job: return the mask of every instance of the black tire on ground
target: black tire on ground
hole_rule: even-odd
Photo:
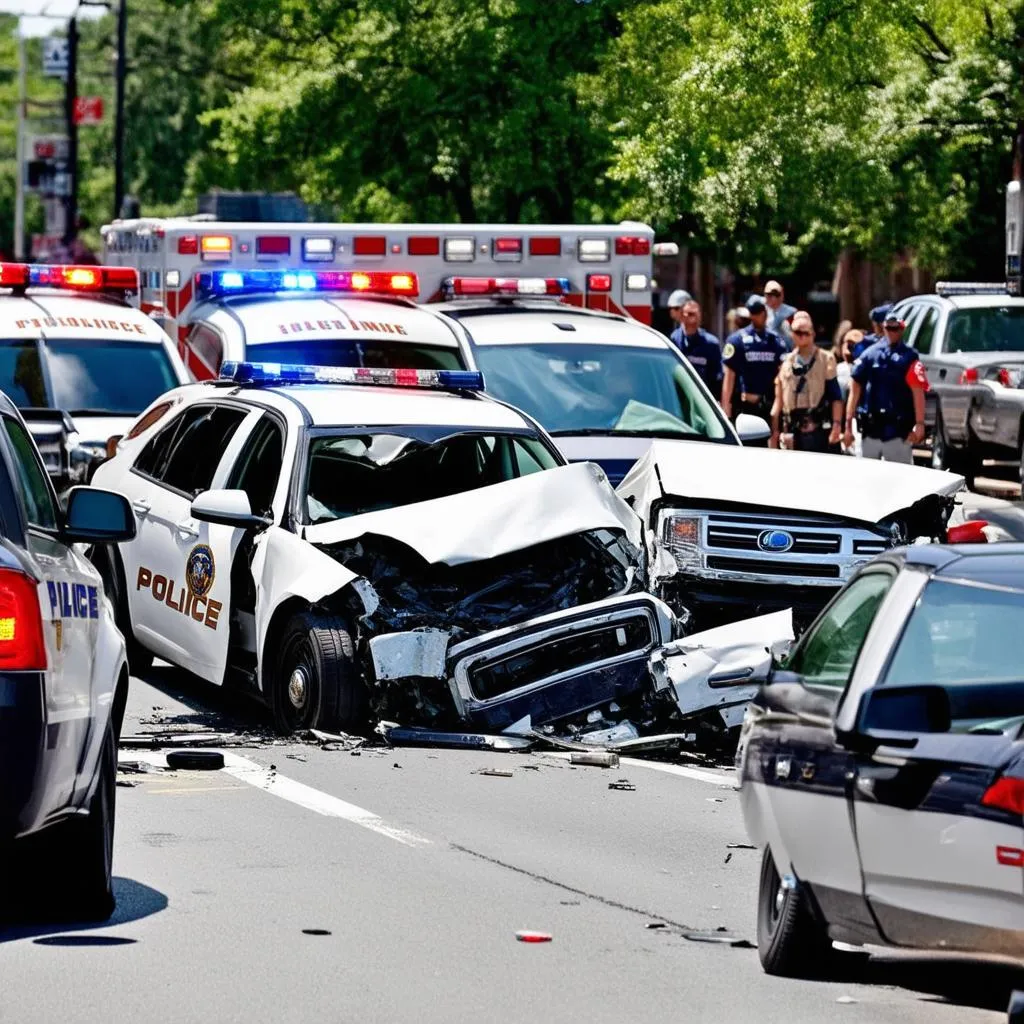
[[[104,586],[113,604],[116,624],[125,638],[127,659],[130,673],[136,676],[146,672],[153,666],[154,654],[136,640],[132,630],[127,595],[127,587],[122,562],[116,549],[102,548],[103,554],[98,551],[96,557],[99,570],[104,580]]]
[[[356,731],[366,723],[367,693],[356,667],[351,637],[339,620],[304,612],[291,617],[282,633],[270,694],[276,727],[285,734],[312,727]]]
[[[224,767],[224,752],[211,750],[175,750],[167,752],[166,757],[168,767],[173,769],[194,770],[218,770]]]
[[[787,977],[820,977],[828,975],[835,955],[824,925],[817,919],[805,893],[799,884],[794,887],[784,887],[769,848],[763,854],[758,901],[757,928],[759,958],[765,973]]]

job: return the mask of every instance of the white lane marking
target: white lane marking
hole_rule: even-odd
[[[619,767],[643,768],[662,772],[706,783],[733,788],[738,788],[735,783],[735,775],[728,773],[717,773],[712,771],[665,763],[634,758],[625,757],[620,759]],[[568,761],[572,755],[568,752],[560,752],[544,751],[544,756],[556,757]]]
[[[391,825],[375,813],[279,774],[255,762],[228,751],[224,751],[225,766],[223,772],[254,787],[325,816],[339,818],[411,847],[431,845],[431,840],[410,830]],[[119,759],[128,762],[141,762],[167,768],[166,755],[158,751],[133,751],[122,751]]]

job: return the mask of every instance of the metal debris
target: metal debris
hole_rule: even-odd
[[[635,791],[636,787],[627,779],[621,779],[608,783],[608,788],[611,790]]]
[[[756,948],[749,940],[735,937],[720,933],[682,932],[683,937],[690,941],[726,945],[735,948],[749,949]]]
[[[165,746],[186,747],[221,746],[235,745],[235,741],[243,740],[240,734],[208,731],[187,733],[182,733],[171,730],[125,736],[120,737],[119,746],[123,749],[158,749]]]
[[[725,848],[730,849],[756,850],[757,846],[753,844],[743,843],[728,843]]]
[[[516,932],[516,938],[519,942],[530,943],[545,943],[550,942],[554,939],[551,934],[535,931],[524,930]]]
[[[595,751],[591,752],[581,751],[575,751],[570,754],[570,763],[576,765],[587,765],[608,768],[619,767],[619,755],[613,752],[605,751]]]
[[[513,777],[513,772],[509,771],[490,768],[476,769],[473,774],[496,777],[504,777],[509,778]]]
[[[307,739],[318,743],[325,749],[355,749],[365,744],[366,740],[362,737],[354,736],[344,733],[330,733],[310,727],[304,734]]]

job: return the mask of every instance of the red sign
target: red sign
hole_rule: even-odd
[[[102,97],[94,96],[77,96],[74,101],[73,120],[76,125],[93,125],[102,123],[104,106]]]

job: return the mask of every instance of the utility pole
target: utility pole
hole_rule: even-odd
[[[25,149],[25,125],[27,96],[25,43],[19,18],[17,33],[18,84],[16,154],[16,186],[14,220],[14,259],[19,262],[24,259],[25,225],[25,178],[26,172]]]
[[[124,119],[127,31],[127,0],[119,0],[117,19],[116,101],[114,146],[115,156],[114,218],[120,218],[125,189],[124,182]]]
[[[75,111],[77,92],[77,61],[78,33],[76,15],[72,15],[68,24],[68,65],[65,98],[65,102],[68,139],[68,192],[65,203],[66,215],[64,238],[65,244],[69,244],[76,238],[78,178],[78,129],[75,119]]]

